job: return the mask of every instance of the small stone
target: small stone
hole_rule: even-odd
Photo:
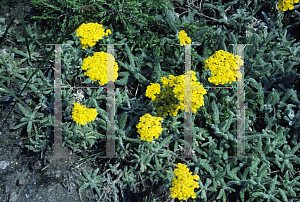
[[[0,169],[5,169],[9,164],[9,162],[7,161],[0,161]]]
[[[6,178],[4,177],[3,177],[0,179],[4,182],[6,182]]]
[[[27,188],[30,194],[33,194],[31,193],[35,192],[35,186],[31,184],[29,184],[28,183]]]
[[[17,201],[17,196],[16,192],[12,192],[10,195],[10,197],[9,202],[13,202]]]
[[[5,193],[9,193],[11,189],[9,185],[5,185]]]
[[[32,100],[33,99],[29,98],[25,100],[25,103],[30,104],[30,103]]]
[[[23,178],[22,178],[18,180],[18,184],[20,185],[24,185],[26,182],[27,181]]]

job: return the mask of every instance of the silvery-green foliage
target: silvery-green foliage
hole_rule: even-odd
[[[78,189],[81,190],[85,189],[85,193],[87,197],[87,195],[89,190],[88,187],[92,188],[90,189],[95,189],[98,195],[97,197],[99,201],[119,201],[119,188],[122,188],[122,183],[120,179],[123,175],[123,171],[116,168],[120,165],[119,164],[114,167],[110,164],[109,163],[110,169],[106,169],[104,172],[97,175],[99,171],[98,167],[94,172],[90,171],[88,174],[85,169],[83,172],[84,177],[80,176],[75,176],[80,180],[84,182],[84,184]],[[112,177],[117,174],[118,175],[116,179],[112,181]],[[105,166],[106,168],[107,166],[107,162]],[[112,174],[110,173],[115,174],[114,175],[110,175]],[[111,173],[110,172],[107,171],[111,171]]]
[[[0,36],[2,37],[5,32],[7,28],[7,25],[0,25]],[[7,35],[11,35],[11,31],[9,28],[8,31]]]
[[[43,33],[40,27],[37,27],[36,22],[34,22],[33,29],[29,24],[28,27],[25,27],[26,31],[26,34],[28,34],[29,41],[31,44],[35,44],[39,46],[45,45],[44,43],[44,39],[48,37],[50,33],[48,32]],[[16,40],[19,42],[25,43],[25,38],[21,36]]]
[[[19,73],[23,72],[21,70],[17,68],[21,63],[22,62],[18,62],[14,61],[15,54],[14,53],[10,53],[11,51],[11,47],[9,50],[8,48],[8,53],[1,55],[1,59],[0,61],[1,67],[0,72],[2,76],[3,82],[3,84],[5,80],[7,82],[7,86],[10,86],[11,82],[14,79],[9,79],[17,76],[21,76]]]
[[[35,52],[34,53],[35,49],[36,46],[32,44],[29,45],[29,50],[30,51],[26,50],[26,52],[24,52],[15,48],[13,50],[15,53],[20,55],[26,58],[21,59],[20,62],[22,63],[27,60],[28,64],[31,66],[32,66],[32,62],[30,61],[37,61],[37,58],[36,60],[35,56],[39,56],[39,53]],[[31,53],[29,54],[29,52]]]
[[[79,189],[79,190],[86,189],[85,191],[86,197],[87,195],[89,190],[86,188],[91,187],[91,189],[95,189],[98,195],[100,196],[100,191],[98,187],[101,187],[102,185],[101,183],[107,180],[104,178],[100,178],[100,176],[96,176],[99,170],[99,168],[93,171],[95,172],[90,171],[88,174],[85,169],[84,171],[83,169],[83,173],[85,177],[85,178],[81,176],[77,176],[75,177],[84,182],[85,182]]]
[[[24,146],[28,148],[28,150],[32,150],[34,152],[38,152],[43,151],[48,148],[50,148],[50,145],[49,134],[40,130],[39,132],[36,125],[34,125],[34,130],[35,134],[34,139],[30,137],[29,140],[30,140],[30,144]]]

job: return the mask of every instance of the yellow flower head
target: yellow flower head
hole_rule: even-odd
[[[205,60],[206,66],[205,64],[205,69],[209,68],[211,70],[212,76],[213,77],[208,78],[208,81],[217,85],[220,83],[223,84],[227,84],[229,81],[231,85],[231,83],[236,81],[236,77],[240,83],[242,76],[241,71],[237,71],[237,69],[240,69],[240,66],[243,65],[243,61],[240,56],[237,55],[235,56],[232,54],[222,50],[218,50],[220,51],[216,51],[214,55],[210,56],[208,60]]]
[[[291,4],[295,3],[299,3],[299,0],[279,0],[277,6],[278,9],[281,14],[284,11],[291,10],[295,7]]]
[[[163,117],[170,115],[171,116],[176,116],[179,109],[184,109],[185,96],[185,75],[178,76],[170,75],[169,74],[169,78],[161,77],[162,87],[162,91],[159,84],[152,84],[147,87],[146,97],[151,98],[152,102],[155,103],[154,105],[157,110],[158,116]],[[194,114],[196,113],[198,108],[204,105],[204,99],[203,95],[207,93],[203,87],[197,80],[195,71],[190,72],[191,78],[191,93],[192,91],[191,99],[191,109]]]
[[[114,80],[113,81],[118,78],[118,69],[119,71],[118,65],[115,61],[114,57],[110,54],[108,54],[102,51],[103,52],[95,52],[92,58],[91,55],[83,60],[83,65],[81,68],[84,70],[88,70],[88,71],[84,73],[86,75],[90,77],[90,79],[95,81],[100,80],[99,84],[101,85],[105,85],[108,81],[107,67],[107,63],[108,57],[114,62],[113,76]]]
[[[199,188],[200,187],[198,182],[193,181],[195,180],[199,180],[199,176],[197,175],[192,175],[192,172],[189,172],[189,170],[186,165],[180,163],[176,166],[179,168],[175,169],[173,173],[176,177],[172,179],[172,188],[170,188],[172,198],[177,198],[180,200],[187,200],[189,197],[196,198],[196,194],[194,191],[195,188]],[[177,180],[176,178],[177,176]]]
[[[138,132],[141,136],[141,140],[146,140],[150,143],[153,139],[153,135],[155,138],[158,138],[163,129],[162,129],[160,121],[162,121],[164,120],[160,117],[154,117],[147,113],[144,116],[140,117],[140,121],[138,125],[136,127],[138,130]]]
[[[182,29],[179,33],[178,37],[180,40],[181,47],[182,46],[187,44],[185,43],[190,44],[191,44],[191,40],[187,35],[187,33],[183,30]]]
[[[88,24],[82,23],[84,24],[80,25],[78,29],[76,30],[77,34],[75,35],[80,36],[81,36],[80,40],[83,46],[82,45],[82,49],[84,49],[88,46],[92,47],[92,45],[93,47],[100,38],[101,40],[103,36],[108,36],[106,35],[111,34],[111,30],[107,29],[105,33],[104,31],[106,30],[102,28],[103,25],[96,23],[86,23]]]
[[[147,97],[151,98],[152,101],[154,101],[156,97],[155,95],[158,94],[160,94],[161,90],[160,88],[160,84],[156,84],[152,83],[148,86],[147,85],[146,96]]]
[[[80,125],[84,125],[88,122],[94,121],[96,117],[98,114],[96,109],[88,109],[83,105],[78,104],[80,103],[74,103],[73,102],[74,106],[72,114],[72,117],[73,121],[77,122]]]

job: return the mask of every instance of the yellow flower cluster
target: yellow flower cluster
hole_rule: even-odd
[[[153,135],[155,138],[158,138],[163,129],[162,129],[160,121],[162,121],[164,120],[160,117],[154,117],[147,113],[144,116],[140,117],[140,121],[136,127],[139,130],[137,131],[141,136],[141,140],[146,140],[150,143],[153,139]]]
[[[109,56],[114,62],[114,82],[118,77],[118,69],[119,71],[118,65],[115,61],[113,55],[109,54],[106,53],[102,51],[103,52],[95,52],[92,58],[91,55],[83,60],[83,65],[81,68],[84,70],[88,70],[88,71],[84,73],[86,75],[90,77],[90,79],[95,81],[100,80],[99,84],[102,85],[106,84],[107,82],[107,60]]]
[[[106,35],[111,34],[111,30],[109,29],[107,29],[104,33],[105,29],[102,28],[103,25],[96,23],[88,23],[86,24],[84,23],[76,30],[77,34],[75,35],[80,36],[84,38],[80,38],[80,40],[83,46],[82,45],[82,49],[84,49],[88,46],[94,46],[99,39],[102,39],[103,36],[108,36]]]
[[[146,97],[151,98],[151,99],[153,102],[156,98],[155,94],[156,96],[156,94],[160,94],[161,90],[160,88],[160,84],[156,84],[152,83],[147,87],[146,93]]]
[[[158,116],[163,117],[170,115],[171,116],[176,116],[179,109],[184,110],[185,90],[185,75],[176,76],[172,75],[169,75],[169,78],[161,77],[162,86],[163,90],[161,92],[161,88],[160,84],[155,84],[151,83],[147,88],[146,93],[146,97],[151,98],[152,102],[155,103],[154,105],[157,110]],[[191,90],[192,96],[191,94],[192,107],[191,109],[194,114],[196,113],[198,108],[204,105],[204,99],[203,95],[207,93],[203,87],[197,80],[195,71],[191,71],[191,86]]]
[[[192,172],[189,172],[189,168],[185,168],[188,166],[180,163],[177,166],[178,168],[174,170],[173,174],[177,176],[177,180],[176,177],[172,179],[172,188],[170,188],[172,198],[177,198],[180,200],[185,200],[191,197],[195,199],[196,198],[196,194],[194,191],[195,188],[199,188],[200,187],[198,182],[193,181],[195,180],[199,180],[199,176],[197,175],[192,175],[191,176]]]
[[[295,7],[291,4],[295,3],[299,3],[299,0],[279,0],[277,6],[278,9],[281,14],[284,11],[291,10]]]
[[[96,117],[98,114],[96,109],[88,109],[83,105],[78,104],[80,103],[74,103],[73,102],[74,106],[72,114],[72,118],[74,122],[75,121],[80,125],[84,125],[88,122],[94,121]]]
[[[191,44],[191,40],[187,35],[187,33],[183,30],[182,29],[179,33],[178,37],[180,40],[180,45],[182,46],[187,44],[185,43]]]
[[[214,52],[216,53],[211,56],[210,56],[208,60],[205,60],[206,66],[205,64],[205,69],[209,68],[211,70],[212,76],[213,77],[208,78],[208,81],[217,85],[220,83],[223,84],[227,84],[228,82],[232,83],[232,81],[235,82],[237,77],[238,77],[238,81],[241,81],[242,76],[241,72],[237,71],[243,63],[243,61],[240,56],[237,55],[235,56],[232,54],[222,50],[221,50]]]

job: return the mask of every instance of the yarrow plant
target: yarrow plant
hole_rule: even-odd
[[[88,109],[83,105],[78,104],[80,103],[74,103],[73,102],[74,106],[72,114],[72,117],[73,121],[77,122],[80,125],[84,125],[88,122],[94,121],[96,117],[98,114],[96,108]]]
[[[141,137],[141,140],[146,140],[150,142],[155,138],[159,137],[163,130],[161,122],[166,115],[176,116],[179,109],[184,109],[185,91],[185,75],[176,76],[170,75],[167,77],[161,77],[161,84],[155,83],[151,83],[147,88],[146,93],[146,97],[150,98],[154,104],[159,117],[155,117],[147,113],[140,118],[139,122],[136,126]],[[206,67],[210,68],[213,74],[220,72],[217,76],[209,79],[210,82],[221,82],[226,83],[235,79],[237,75],[233,70],[237,70],[236,61],[237,57],[224,51],[218,51],[213,57],[208,59]],[[181,200],[190,198],[188,197],[196,198],[194,188],[199,188],[199,184],[193,180],[200,180],[198,175],[192,175],[186,165],[179,163],[173,174],[178,177],[172,180],[172,188],[170,188],[172,197]],[[92,57],[88,57],[83,60],[82,70],[88,70],[85,74],[95,81],[100,80],[99,84],[103,85],[107,83],[107,60],[108,58],[114,61],[114,79],[118,78],[118,65],[114,60],[113,56],[104,52],[96,52]],[[97,40],[102,39],[102,36],[109,34],[111,30],[107,30],[105,34],[102,26],[95,23],[90,23],[81,27],[77,31],[77,36],[83,36],[83,39],[80,39],[84,49],[88,46],[94,46]],[[191,77],[191,98],[192,104],[191,109],[193,113],[196,113],[198,108],[204,105],[204,99],[203,95],[207,93],[203,86],[198,82],[194,71],[188,72]],[[72,114],[72,119],[82,126],[89,122],[94,121],[97,115],[97,109],[88,109],[84,106],[74,102],[74,106]],[[191,44],[191,40],[182,29],[178,36],[182,45]]]
[[[206,66],[205,64],[205,69],[209,68],[211,70],[212,76],[213,77],[208,78],[208,81],[217,85],[220,83],[221,84],[225,84],[229,82],[230,82],[230,84],[235,81],[238,76],[238,81],[241,81],[242,76],[241,72],[236,70],[243,64],[243,61],[240,56],[236,55],[236,56],[232,54],[222,50],[218,50],[220,51],[216,51],[214,55],[210,56],[208,60],[205,60]]]
[[[106,30],[102,28],[103,25],[96,23],[88,23],[86,24],[84,23],[76,30],[77,34],[75,35],[82,37],[80,40],[82,45],[82,49],[84,49],[88,46],[90,46],[90,47],[95,45],[97,41],[103,38],[103,36],[108,36],[106,35],[111,34],[111,30],[109,29]]]
[[[83,74],[88,76],[95,81],[100,80],[100,85],[103,85],[107,83],[107,62],[108,58],[114,61],[114,79],[117,79],[118,75],[117,70],[118,72],[118,65],[115,61],[113,55],[102,52],[95,52],[93,57],[88,57],[83,60],[83,65],[81,68],[84,70],[89,70]],[[82,44],[82,49],[84,49],[88,46],[94,46],[99,39],[102,39],[103,36],[106,36],[112,32],[109,29],[105,31],[102,27],[103,25],[96,23],[90,23],[86,24],[84,23],[76,30],[77,36],[81,36],[80,40]],[[74,106],[72,114],[72,119],[80,125],[84,125],[88,122],[94,121],[98,114],[95,108],[91,109],[87,109],[84,105],[80,105],[79,103],[74,103],[73,102]]]
[[[299,3],[299,0],[279,0],[277,6],[278,9],[281,14],[284,11],[291,10],[295,7],[291,4],[295,3]]]
[[[169,75],[169,78],[161,77],[162,87],[162,91],[160,84],[156,84],[152,83],[147,87],[146,93],[146,97],[151,98],[152,102],[155,103],[154,105],[157,110],[158,116],[163,117],[170,115],[171,116],[176,116],[179,109],[184,109],[185,89],[185,75],[176,76],[172,75]],[[191,71],[191,84],[192,90],[191,88],[192,96],[191,95],[192,103],[192,107],[191,109],[194,114],[196,113],[198,108],[204,105],[204,99],[203,95],[207,93],[203,87],[197,80],[195,71]]]
[[[189,198],[189,197],[196,198],[196,194],[194,191],[195,188],[199,188],[200,187],[198,182],[194,181],[195,180],[199,180],[199,176],[197,175],[192,175],[192,172],[189,172],[189,168],[186,167],[188,166],[180,163],[177,164],[179,165],[175,166],[179,168],[175,169],[173,173],[176,177],[172,179],[172,188],[170,188],[172,198],[177,198],[180,200],[184,199],[185,200]],[[176,178],[177,176],[177,180]]]
[[[138,130],[138,132],[141,136],[141,140],[146,140],[150,143],[153,139],[153,135],[155,138],[158,138],[163,129],[162,129],[160,121],[162,121],[164,120],[160,117],[154,117],[147,113],[144,116],[140,117],[139,123],[136,127]]]
[[[108,58],[112,58],[110,59],[114,61],[114,82],[118,77],[118,69],[119,71],[118,65],[115,61],[115,60],[112,54],[108,54],[102,51],[103,52],[95,52],[93,56],[94,57],[89,56],[83,60],[83,65],[81,68],[84,70],[88,70],[88,71],[84,73],[86,75],[90,77],[90,79],[95,81],[100,80],[99,84],[102,85],[106,84],[107,82],[107,62]]]

